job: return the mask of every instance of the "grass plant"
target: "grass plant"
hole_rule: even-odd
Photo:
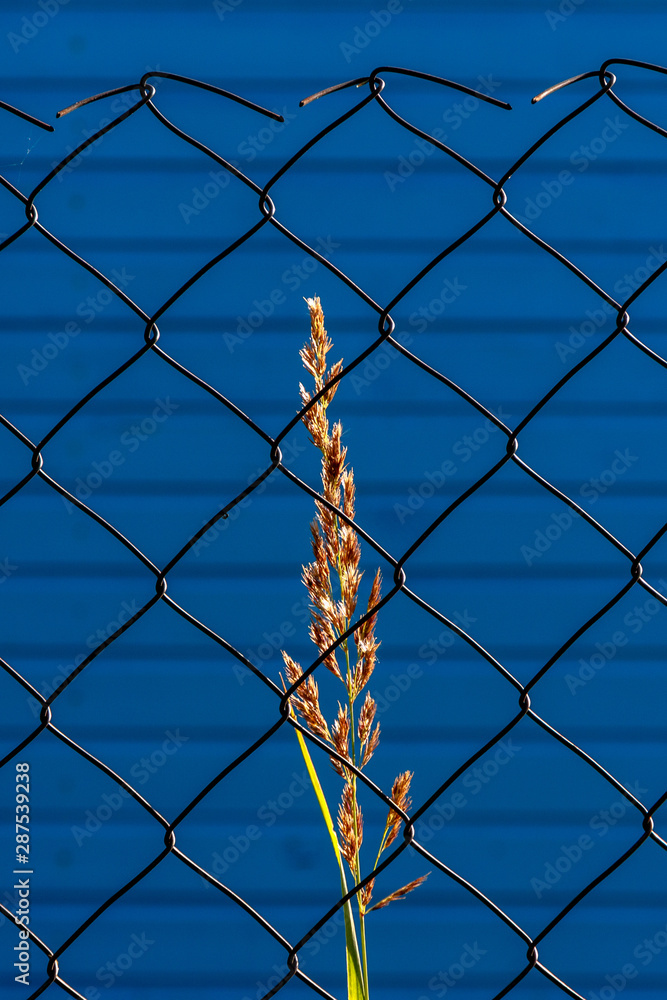
[[[376,753],[380,740],[380,724],[375,721],[376,704],[368,688],[375,667],[380,643],[376,636],[377,615],[373,610],[381,599],[381,571],[376,571],[367,597],[364,621],[335,649],[329,648],[352,626],[358,606],[362,574],[360,570],[361,548],[357,532],[326,504],[316,501],[316,515],[310,526],[313,561],[302,568],[302,578],[310,599],[309,637],[324,657],[323,663],[344,689],[335,717],[328,723],[321,709],[318,684],[313,673],[302,680],[303,668],[283,649],[287,685],[299,684],[289,701],[292,713],[310,732],[332,747],[343,760],[363,771]],[[362,880],[361,850],[364,839],[364,820],[360,804],[358,775],[333,755],[329,760],[343,783],[334,821],[304,737],[297,729],[299,742],[338,863],[343,897],[348,891],[345,865],[356,885]],[[314,446],[321,452],[321,496],[352,521],[355,515],[355,487],[353,470],[347,463],[347,448],[342,444],[343,430],[340,420],[330,425],[328,410],[338,388],[338,382],[322,393],[302,417]],[[356,917],[350,899],[344,906],[348,1000],[369,1000],[366,924],[368,915],[409,894],[428,877],[422,876],[373,903],[374,878],[354,895]],[[306,299],[310,314],[311,335],[299,355],[313,382],[313,388],[299,387],[304,407],[342,371],[342,359],[328,367],[327,356],[333,345],[326,332],[320,299]],[[399,834],[403,821],[399,813],[390,808],[380,839],[373,871]],[[402,771],[393,782],[391,800],[405,814],[410,810],[411,771]]]

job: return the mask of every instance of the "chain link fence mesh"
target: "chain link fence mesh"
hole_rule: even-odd
[[[389,607],[400,594],[463,642],[494,671],[515,697],[516,707],[496,733],[458,766],[405,820],[403,838],[379,868],[350,890],[350,896],[406,851],[419,855],[435,877],[452,880],[478,901],[522,943],[526,956],[507,981],[498,982],[488,994],[497,1000],[513,993],[528,976],[541,976],[561,993],[581,1000],[582,994],[540,958],[540,947],[568,915],[602,882],[640,851],[667,845],[655,828],[654,817],[667,795],[648,803],[534,709],[531,700],[540,682],[567,651],[631,591],[645,593],[663,606],[667,601],[653,581],[645,576],[641,565],[667,531],[667,522],[635,552],[574,499],[520,457],[520,438],[549,402],[565,390],[569,382],[621,338],[663,369],[667,361],[629,330],[632,307],[667,269],[663,261],[622,302],[513,215],[508,205],[507,183],[554,134],[597,102],[606,102],[665,139],[667,131],[630,108],[615,94],[612,67],[623,63],[665,73],[665,69],[626,60],[609,60],[599,70],[570,81],[580,92],[580,81],[590,77],[596,91],[539,138],[498,180],[454,149],[400,116],[387,100],[392,78],[400,74],[446,87],[496,106],[499,116],[510,109],[503,101],[440,78],[395,67],[379,67],[368,76],[328,89],[315,98],[352,85],[366,89],[361,100],[313,137],[261,188],[236,165],[185,132],[161,112],[157,99],[160,79],[169,79],[238,103],[277,122],[281,117],[227,91],[169,73],[149,72],[139,81],[99,97],[130,94],[133,99],[127,110],[92,134],[46,175],[28,197],[2,177],[2,185],[25,209],[26,223],[3,239],[0,252],[37,233],[86,271],[131,312],[144,336],[131,353],[70,408],[40,440],[34,440],[19,426],[0,413],[2,426],[23,449],[24,474],[3,494],[3,510],[21,502],[37,479],[101,528],[154,578],[154,595],[100,642],[46,697],[7,660],[0,660],[4,673],[38,704],[39,720],[1,760],[0,767],[12,768],[49,734],[109,778],[163,830],[161,842],[148,863],[84,919],[63,942],[42,939],[37,921],[27,927],[33,959],[33,983],[38,979],[36,951],[45,957],[46,976],[28,994],[36,998],[53,984],[72,997],[84,997],[68,980],[68,952],[105,913],[169,858],[191,869],[247,916],[284,952],[285,973],[264,995],[275,996],[296,978],[310,993],[329,998],[333,995],[304,970],[302,960],[307,943],[340,911],[344,901],[338,901],[297,940],[287,939],[276,925],[178,846],[180,827],[204,799],[281,730],[300,726],[287,712],[287,696],[274,678],[198,617],[197,608],[183,606],[168,593],[168,579],[182,559],[253,494],[258,503],[268,480],[282,477],[296,494],[322,501],[316,490],[290,468],[283,455],[288,436],[301,424],[302,409],[273,436],[221,390],[171,356],[160,335],[160,324],[184,294],[204,276],[263,230],[273,227],[342,283],[377,316],[377,337],[361,352],[345,359],[340,381],[358,377],[367,361],[386,357],[387,349],[464,399],[506,442],[505,453],[440,512],[405,551],[388,551],[364,526],[362,517],[353,526],[369,551],[375,553],[392,582],[375,610]],[[410,582],[410,558],[428,548],[438,527],[510,464],[571,511],[625,560],[625,581],[555,650],[527,683],[523,683],[457,621],[432,604]],[[512,735],[520,722],[530,722],[597,773],[634,813],[636,833],[633,843],[593,878],[536,934],[529,934],[505,909],[446,863],[446,859],[419,841],[419,823],[470,768]],[[221,770],[175,815],[164,815],[108,762],[95,756],[58,725],[58,701],[85,671],[94,671],[99,657],[160,604],[182,618],[188,627],[227,652],[275,702],[274,723]],[[130,538],[50,474],[44,450],[107,387],[139,365],[148,354],[208,394],[240,430],[243,425],[260,442],[266,457],[264,468],[176,551],[165,565],[156,565]],[[532,243],[591,290],[614,321],[613,328],[543,394],[515,427],[397,338],[392,314],[434,268],[488,226],[499,222]],[[130,120],[150,116],[242,183],[257,198],[257,209],[246,230],[189,277],[151,314],[115,278],[115,282],[50,231],[37,214],[41,194],[64,170],[107,132],[128,127]],[[272,191],[305,154],[326,137],[341,135],[344,122],[378,107],[404,129],[452,159],[472,175],[488,195],[488,207],[478,219],[423,266],[388,303],[378,303],[318,247],[309,245],[280,220],[280,201]],[[385,807],[390,803],[388,792],[357,771],[372,796]],[[330,748],[305,731],[315,753],[330,754]],[[323,670],[321,656],[305,669],[305,677]],[[18,922],[15,912],[0,903],[0,911],[11,921]],[[1,110],[40,123],[7,104]],[[434,921],[446,922],[446,915],[435,912]],[[351,633],[364,620],[362,616],[349,628]]]

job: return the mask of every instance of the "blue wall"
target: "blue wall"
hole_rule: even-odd
[[[129,105],[117,98],[90,104],[56,121],[56,110],[157,69],[198,78],[282,113],[284,127],[213,94],[158,79],[156,103],[166,116],[263,185],[300,147],[367,92],[347,89],[299,109],[299,99],[386,63],[439,74],[513,105],[511,113],[426,82],[387,74],[386,100],[408,121],[441,139],[497,180],[536,139],[596,89],[591,79],[530,105],[536,92],[614,56],[661,62],[667,20],[658,3],[408,2],[386,5],[233,2],[46,3],[6,2],[0,14],[1,99],[55,125],[48,134],[2,111],[0,173],[27,196],[61,158]],[[405,566],[409,588],[464,630],[523,685],[630,580],[630,559],[511,462],[449,516]],[[419,843],[485,894],[532,938],[642,835],[641,815],[611,783],[527,717],[481,759],[469,766],[416,825]],[[53,724],[133,785],[169,821],[277,719],[276,696],[222,648],[161,601],[91,662],[53,704]],[[270,463],[269,445],[211,395],[150,351],[91,400],[43,449],[44,471],[125,535],[159,568]],[[436,267],[392,311],[397,339],[513,430],[553,385],[615,329],[602,297],[498,215]],[[141,110],[90,148],[36,197],[40,223],[152,314],[185,280],[260,219],[255,194]],[[277,219],[385,306],[426,263],[492,208],[491,187],[371,105],[318,144],[272,190]],[[335,354],[350,363],[377,337],[377,314],[324,266],[268,224],[185,293],[160,320],[160,347],[275,437],[295,414],[308,318],[303,296],[321,295]],[[155,577],[118,540],[37,477],[0,508],[0,657],[45,695],[155,594]],[[398,559],[441,512],[505,455],[506,435],[464,398],[385,346],[342,381],[336,401],[357,483],[359,524]],[[285,951],[243,911],[174,857],[168,857],[66,950],[61,976],[88,1000],[258,998],[285,973]],[[507,208],[621,302],[667,259],[667,211],[661,185],[665,141],[604,99],[558,132],[506,184]],[[519,456],[637,555],[665,522],[665,367],[619,337],[563,387],[521,434]],[[19,759],[32,768],[31,928],[53,950],[162,850],[163,830],[118,784],[46,731],[0,771],[0,901],[15,911],[13,783]],[[285,726],[203,800],[178,829],[178,846],[295,942],[337,901],[336,869],[293,732]],[[89,391],[143,346],[144,323],[94,277],[33,229],[2,251],[1,414],[35,444]],[[399,593],[379,617],[380,661],[372,681],[384,737],[369,774],[387,793],[397,772],[414,769],[413,802],[418,807],[519,712],[516,688],[454,632]],[[637,585],[567,650],[531,691],[533,711],[599,763],[648,808],[664,794],[665,608]],[[206,534],[168,575],[169,596],[277,681],[282,644],[304,664],[312,661],[300,567],[309,557],[310,498],[276,473],[263,491]],[[497,916],[445,874],[435,869],[419,892],[369,918],[370,966],[376,1000],[494,996],[525,967],[525,945]],[[662,844],[650,840],[555,927],[539,947],[540,960],[581,996],[662,998],[667,968],[666,867]],[[302,968],[335,996],[344,996],[343,933],[333,921],[302,949]],[[8,753],[37,726],[38,703],[4,670],[0,673],[1,753]],[[661,275],[630,309],[632,334],[665,358],[665,278]],[[658,75],[621,67],[617,94],[651,120],[664,124],[664,82]],[[16,929],[1,917],[3,996],[26,996],[44,982],[46,962],[33,944],[29,992],[14,980]],[[295,427],[282,446],[288,469],[317,489],[319,467],[303,428]],[[0,426],[3,495],[30,471],[30,450]],[[405,851],[377,887],[387,892],[434,867]],[[667,593],[665,540],[643,558],[644,579]],[[0,232],[11,235],[26,220],[19,199],[1,189]],[[565,995],[534,971],[511,994],[517,998]],[[385,811],[369,796],[365,809],[369,853]],[[339,693],[325,676],[321,694],[330,711]],[[365,545],[362,565],[370,579],[379,559]],[[294,980],[280,996],[316,995]],[[338,784],[322,758],[323,780],[334,796]]]

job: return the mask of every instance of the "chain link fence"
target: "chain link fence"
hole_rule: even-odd
[[[400,363],[420,370],[424,377],[445,386],[479,414],[479,430],[458,442],[453,455],[476,451],[492,436],[505,440],[504,453],[468,486],[460,492],[423,529],[404,552],[384,546],[365,528],[363,516],[351,523],[369,552],[375,553],[391,583],[375,610],[388,609],[400,595],[427,614],[437,630],[443,649],[456,637],[468,646],[473,658],[488,665],[515,702],[515,709],[507,714],[505,724],[454,769],[425,800],[417,801],[410,815],[404,815],[403,837],[377,871],[369,872],[361,883],[349,890],[352,897],[372,878],[407,852],[420,857],[436,878],[453,882],[477,900],[496,921],[503,924],[525,952],[525,959],[518,962],[509,978],[488,988],[488,996],[497,1000],[511,994],[525,996],[525,982],[535,988],[547,980],[552,990],[581,1000],[582,994],[540,955],[541,949],[573,910],[600,885],[638,852],[667,847],[655,826],[655,815],[667,796],[667,791],[654,802],[643,800],[639,787],[629,787],[555,725],[533,707],[534,693],[555,665],[630,592],[657,603],[656,608],[667,603],[658,581],[641,567],[658,544],[667,529],[667,522],[633,551],[580,502],[580,497],[568,495],[520,456],[521,437],[530,433],[531,425],[550,402],[567,393],[569,383],[621,339],[634,351],[641,352],[655,366],[667,367],[667,361],[629,329],[633,308],[662,276],[667,267],[659,252],[652,253],[651,262],[631,285],[613,295],[554,246],[549,245],[529,227],[570,182],[567,170],[544,182],[535,197],[526,201],[522,214],[512,212],[507,190],[511,178],[564,126],[598,102],[608,102],[612,108],[665,139],[667,131],[623,102],[614,91],[616,79],[611,67],[622,65],[641,67],[664,75],[665,69],[627,60],[608,60],[598,70],[566,82],[576,94],[594,85],[594,92],[548,130],[499,177],[494,179],[436,135],[422,130],[396,112],[386,96],[397,73],[454,90],[465,100],[483,101],[495,108],[497,115],[507,115],[511,107],[480,87],[473,89],[431,75],[393,67],[379,67],[366,77],[332,87],[301,103],[325,98],[328,93],[349,87],[365,88],[363,97],[310,140],[260,188],[240,167],[182,130],[162,113],[159,106],[159,79],[171,80],[238,104],[266,117],[266,136],[254,146],[265,148],[271,140],[270,125],[282,122],[281,116],[220,88],[160,71],[147,73],[137,82],[89,99],[112,98],[125,102],[126,110],[102,125],[48,172],[28,197],[2,177],[3,188],[24,207],[26,220],[19,229],[3,236],[0,251],[9,253],[19,241],[41,236],[100,283],[99,301],[91,304],[95,312],[114,297],[132,314],[134,327],[144,333],[131,352],[80,399],[72,400],[70,408],[39,441],[32,439],[25,429],[0,414],[1,425],[20,447],[24,472],[5,492],[2,501],[4,513],[25,501],[36,479],[61,499],[68,510],[76,509],[127,551],[132,561],[154,578],[154,594],[143,603],[127,602],[107,629],[101,630],[90,651],[64,676],[56,679],[49,694],[40,690],[6,659],[0,661],[7,678],[23,689],[34,702],[35,723],[3,757],[0,766],[17,772],[16,876],[25,888],[15,909],[0,903],[1,913],[21,929],[17,977],[24,973],[25,995],[35,998],[53,986],[80,1000],[85,996],[68,981],[68,952],[86,937],[110,908],[116,906],[160,865],[175,862],[187,867],[229,901],[232,907],[244,912],[281,951],[284,961],[264,992],[266,997],[275,996],[298,980],[309,993],[329,998],[333,995],[304,969],[303,957],[340,912],[344,901],[336,901],[298,940],[288,939],[276,922],[270,920],[224,882],[225,860],[207,871],[179,843],[180,828],[207,796],[237,770],[242,773],[246,762],[282,730],[302,727],[288,714],[287,699],[293,687],[285,695],[277,680],[264,666],[261,656],[251,656],[208,626],[197,608],[177,601],[167,590],[169,577],[189,554],[197,552],[212,541],[249,501],[262,504],[261,495],[273,481],[283,479],[292,495],[323,502],[316,489],[292,470],[290,459],[294,448],[293,433],[299,427],[304,410],[300,411],[276,433],[271,433],[216,385],[209,383],[201,372],[190,370],[169,353],[159,328],[182,298],[196,283],[264,230],[272,228],[302,251],[306,274],[313,261],[345,286],[377,317],[377,335],[363,350],[348,358],[337,380],[352,386],[363,385],[388,366]],[[180,617],[199,641],[216,644],[230,656],[247,683],[273,700],[273,722],[189,799],[177,815],[164,815],[142,792],[142,769],[137,765],[135,782],[127,781],[109,761],[101,760],[58,724],[58,702],[85,672],[94,671],[105,650],[157,611],[159,605]],[[66,435],[68,426],[105,389],[137,368],[148,355],[206,393],[230,418],[239,433],[250,434],[265,452],[265,464],[250,483],[223,505],[162,565],[156,565],[121,528],[105,519],[95,508],[94,491],[105,477],[105,468],[99,467],[95,477],[79,478],[77,490],[70,490],[50,474],[45,448],[61,434]],[[568,755],[575,755],[609,786],[609,794],[619,800],[635,822],[634,841],[561,907],[539,932],[528,932],[507,910],[447,863],[447,857],[419,837],[426,817],[439,808],[441,815],[457,810],[457,781],[475,774],[475,767],[493,751],[496,770],[512,755],[512,739],[518,725],[531,724],[563,747]],[[625,566],[623,583],[555,649],[541,649],[543,664],[527,682],[521,682],[510,668],[474,638],[465,613],[450,615],[427,599],[411,582],[410,559],[427,551],[438,528],[480,490],[509,467],[536,483],[538,489],[558,500],[558,512],[521,552],[528,565],[535,561],[574,523],[598,534],[603,546],[618,552]],[[588,322],[597,332],[608,318],[613,329],[583,347],[590,334],[588,328],[574,329],[569,340],[562,340],[561,347],[567,356],[582,352],[570,369],[544,392],[520,421],[514,424],[502,410],[495,412],[446,374],[413,351],[402,336],[398,335],[392,315],[433,270],[489,225],[497,230],[500,223],[508,234],[531,242],[540,254],[548,255],[561,267],[566,269],[596,297],[597,306]],[[233,177],[245,186],[258,204],[244,231],[175,289],[159,307],[150,312],[132,297],[131,276],[120,269],[108,276],[47,228],[38,215],[40,197],[63,173],[71,170],[94,144],[110,131],[134,127],[142,117],[149,116],[209,159],[212,167],[201,188],[199,202],[180,206],[188,214],[197,213],[220,193]],[[391,301],[379,303],[337,265],[335,252],[324,237],[312,246],[281,221],[280,198],[274,195],[274,188],[310,150],[323,140],[345,142],[343,125],[357,115],[361,117],[379,109],[415,138],[414,154],[400,160],[395,170],[384,175],[389,188],[398,186],[437,150],[468,172],[488,198],[487,208],[466,229],[413,274]],[[27,910],[30,864],[30,826],[22,821],[28,816],[30,792],[27,775],[31,750],[50,737],[77,754],[88,768],[95,768],[112,780],[125,801],[133,800],[163,831],[162,841],[138,872],[78,923],[75,931],[59,942],[42,938],[38,919],[23,922],[20,915]],[[411,516],[451,473],[454,458],[432,472],[420,487],[394,506],[399,523]],[[477,962],[475,946],[471,945],[459,964],[428,989],[440,996],[458,982],[458,969],[470,968]],[[459,286],[450,278],[433,309],[416,313],[415,326],[421,322],[425,331],[434,320],[441,304],[456,300]],[[127,446],[140,432],[147,435],[171,413],[169,400],[158,398],[146,426],[127,437]],[[142,768],[159,768],[185,737],[169,731],[155,761],[145,761]],[[599,995],[614,996],[633,978],[627,966],[624,972],[609,976]],[[390,806],[389,792],[357,770],[358,777],[382,808]],[[613,474],[617,477],[632,463],[632,455],[617,452]],[[330,748],[302,728],[315,754],[329,756]],[[49,127],[7,104],[0,104],[3,114],[19,115],[36,127]],[[62,348],[56,336],[43,352],[43,364]],[[322,674],[322,655],[305,669],[304,679],[314,673]],[[256,322],[272,322],[259,314],[247,316],[246,325],[250,335]],[[434,910],[432,920],[440,926],[447,926],[447,913]],[[598,143],[614,141],[614,118]],[[123,454],[117,450],[106,459],[112,466],[123,462]],[[588,845],[570,847],[570,867],[577,850],[580,858]],[[137,934],[132,946],[140,955],[145,945]],[[571,684],[586,684],[589,677],[572,677]],[[74,326],[60,334],[61,339],[74,336]],[[8,577],[13,570],[7,560],[1,571]],[[605,490],[605,479],[589,489]],[[280,643],[265,635],[274,650]],[[297,782],[291,797],[302,794]],[[73,114],[85,101],[66,110]],[[341,510],[335,511],[343,521],[349,520]],[[350,633],[360,625],[361,617],[351,626]],[[409,448],[409,442],[398,442],[398,448]],[[486,691],[480,690],[478,700],[483,703]],[[560,868],[554,867],[554,879],[558,881]],[[235,335],[237,339],[244,337],[245,328]],[[286,628],[278,640],[289,636]],[[445,180],[442,196],[448,197]],[[217,995],[235,995],[231,990]],[[484,781],[484,772],[480,770],[479,780]],[[597,156],[593,146],[589,157]],[[335,325],[330,314],[329,326]]]

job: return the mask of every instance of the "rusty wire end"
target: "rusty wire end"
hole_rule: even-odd
[[[141,89],[139,84],[137,84],[112,89],[81,100],[57,112],[56,117],[60,118],[81,107],[98,100],[135,89]]]
[[[331,86],[320,91],[304,99],[299,102],[299,107],[303,107],[316,100],[331,93],[354,86],[359,88],[369,81],[370,77],[364,77]]]
[[[580,81],[587,78],[595,77],[599,77],[599,71],[591,71],[571,77],[556,84],[532,98],[531,104],[535,104],[551,94],[569,85]]]

